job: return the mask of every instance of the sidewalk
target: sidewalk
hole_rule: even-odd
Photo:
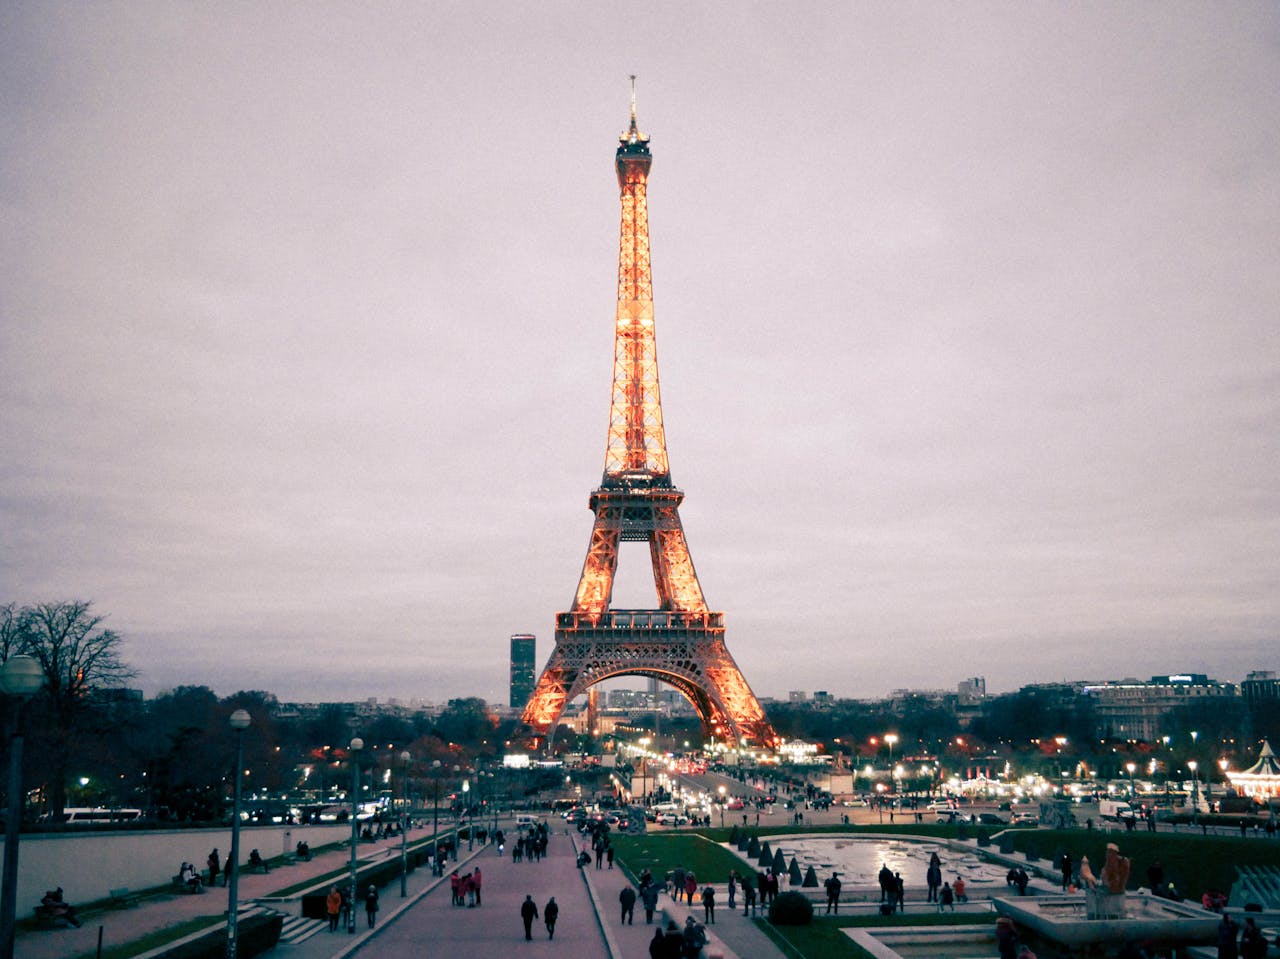
[[[50,930],[19,929],[15,943],[15,954],[25,959],[65,959],[96,954],[100,928],[104,950],[195,919],[206,918],[211,928],[225,921],[228,898],[228,890],[218,885],[198,895],[176,892],[159,894],[129,908],[111,909],[86,915],[80,928],[57,928]],[[311,861],[273,867],[268,874],[239,872],[238,898],[242,908],[257,898],[269,898],[281,890],[306,881],[318,882],[325,875],[347,867],[350,855],[349,846],[314,855]],[[398,837],[359,845],[358,856],[361,864],[398,856],[401,842]],[[409,833],[410,845],[430,836],[430,830],[416,829]],[[398,900],[398,883],[387,888]],[[429,877],[429,870],[417,870],[409,879],[419,872]],[[459,855],[466,856],[465,843]],[[18,918],[30,916],[29,910]]]
[[[509,959],[513,954],[560,959],[599,959],[610,956],[583,878],[575,863],[575,850],[568,834],[552,831],[546,856],[541,862],[513,862],[508,854],[500,857],[494,847],[477,848],[477,855],[467,863],[465,848],[459,852],[462,872],[480,866],[483,876],[481,908],[460,908],[451,906],[447,878],[420,887],[416,898],[412,894],[399,913],[386,908],[403,902],[384,893],[378,927],[370,935],[364,928],[355,943],[340,944],[333,941],[344,934],[320,933],[298,947],[281,946],[268,955],[275,959],[373,959],[431,954],[463,956],[467,959]],[[534,921],[532,942],[525,942],[519,907],[527,894],[532,895],[541,917]],[[541,918],[550,895],[555,897],[561,913],[552,941]]]

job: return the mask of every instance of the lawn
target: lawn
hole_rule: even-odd
[[[617,857],[634,878],[647,867],[658,879],[678,866],[693,870],[699,881],[725,883],[732,869],[742,870],[743,866],[740,859],[697,833],[654,832],[643,835],[615,835],[611,839]]]
[[[945,926],[974,925],[993,926],[995,919],[994,914],[929,914],[900,916],[892,921],[878,915],[872,916],[829,918],[816,918],[809,926],[775,926],[763,919],[756,920],[757,926],[789,956],[799,959],[874,959],[871,955],[853,942],[841,931],[848,928],[887,926]]]

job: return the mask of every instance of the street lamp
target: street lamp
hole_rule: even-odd
[[[29,656],[15,655],[6,660],[0,670],[0,690],[9,702],[7,723],[10,739],[10,756],[5,846],[3,856],[2,889],[0,893],[0,958],[14,959],[16,889],[19,855],[20,823],[24,805],[23,796],[22,757],[23,739],[20,726],[20,715],[23,704],[43,686],[44,674],[39,662]]]
[[[432,764],[433,804],[433,875],[443,875],[443,866],[439,854],[439,840],[438,825],[440,782],[439,776],[442,763],[438,760],[434,760]]]
[[[1193,826],[1198,825],[1198,804],[1199,800],[1198,777],[1197,771],[1198,767],[1198,763],[1194,760],[1188,760],[1187,766],[1193,774],[1193,795],[1192,799],[1193,809]]]
[[[409,751],[405,750],[400,753],[399,757],[402,764],[402,803],[400,824],[401,832],[401,864],[402,868],[400,898],[407,897],[407,836],[408,814],[408,764],[411,758]]]
[[[1131,761],[1126,763],[1126,769],[1129,775],[1130,787],[1130,802],[1135,798],[1134,779],[1134,773],[1137,765]]]
[[[889,749],[888,765],[892,770],[893,764],[893,747],[898,742],[899,738],[896,734],[888,733],[883,738]]]
[[[471,810],[470,803],[470,780],[463,780],[462,785],[462,808],[458,817],[460,822],[463,814],[467,817],[468,823],[469,844],[468,848],[471,852],[474,848],[474,841],[475,831],[474,822],[470,814]]]
[[[350,893],[350,900],[348,912],[348,934],[354,934],[356,930],[355,912],[357,892],[357,848],[359,839],[358,824],[358,803],[360,782],[359,763],[359,754],[365,745],[360,737],[354,737],[349,744],[352,768],[351,819],[351,846],[349,871]]]
[[[236,762],[234,772],[232,837],[230,854],[227,866],[228,907],[226,943],[226,959],[236,959],[238,942],[238,881],[239,839],[241,820],[241,783],[243,764],[243,735],[251,720],[250,714],[245,709],[236,709],[229,718],[228,724],[236,734]]]

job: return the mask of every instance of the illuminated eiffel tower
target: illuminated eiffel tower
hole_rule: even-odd
[[[621,222],[612,397],[603,481],[588,499],[595,518],[586,557],[572,608],[556,616],[555,647],[522,716],[538,734],[552,734],[567,704],[600,681],[621,676],[646,676],[671,684],[693,704],[708,734],[740,744],[773,745],[777,736],[724,642],[724,613],[709,611],[690,556],[678,511],[684,495],[671,481],[660,402],[649,247],[646,187],[652,160],[648,139],[637,128],[633,77],[630,126],[620,139],[615,162],[621,192]],[[639,610],[611,609],[611,597],[621,541],[648,542],[659,608]]]

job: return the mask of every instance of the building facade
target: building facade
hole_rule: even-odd
[[[531,634],[515,634],[510,637],[510,694],[509,705],[511,709],[524,710],[534,690],[537,672],[536,659],[536,637]]]

